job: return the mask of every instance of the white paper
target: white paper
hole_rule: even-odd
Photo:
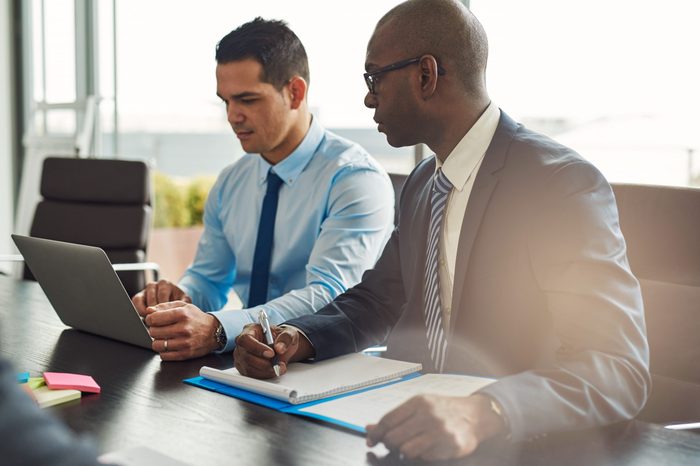
[[[354,353],[315,363],[296,363],[288,365],[288,372],[278,378],[266,380],[258,380],[243,376],[234,368],[225,370],[214,369],[204,366],[200,371],[201,376],[216,381],[294,403],[323,398],[335,394],[392,380],[420,370],[421,364],[404,362]]]
[[[384,415],[412,397],[421,394],[434,394],[452,396],[467,396],[495,381],[495,379],[447,374],[427,374],[412,379],[318,404],[298,410],[304,412],[312,413],[362,427],[378,422]]]
[[[189,466],[188,463],[184,463],[164,454],[145,446],[137,446],[103,454],[98,459],[99,462],[107,464],[114,464],[120,466]]]

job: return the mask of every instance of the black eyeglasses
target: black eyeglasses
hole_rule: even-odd
[[[422,57],[417,57],[396,62],[373,71],[364,73],[364,78],[368,89],[371,94],[375,94],[375,86],[378,76],[384,73],[404,68],[408,66],[419,62]],[[442,67],[438,65],[438,75],[444,75],[445,71]]]

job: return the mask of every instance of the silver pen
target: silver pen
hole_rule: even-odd
[[[259,322],[262,328],[264,335],[266,344],[272,348],[274,353],[273,343],[274,345],[274,339],[271,331],[270,326],[269,320],[266,313],[264,309],[261,309],[259,313]],[[280,375],[280,370],[277,353],[272,359],[272,363],[274,372],[277,377],[281,376]]]

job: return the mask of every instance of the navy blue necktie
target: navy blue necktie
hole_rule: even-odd
[[[267,178],[267,188],[262,207],[259,224],[257,237],[254,254],[251,276],[249,297],[247,307],[252,307],[267,302],[267,296],[271,258],[274,236],[275,219],[277,210],[279,189],[283,182],[270,168]]]

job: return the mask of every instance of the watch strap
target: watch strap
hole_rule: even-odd
[[[215,339],[217,346],[217,351],[222,351],[226,347],[227,341],[227,336],[224,328],[221,322],[217,320],[218,324],[214,334]]]

